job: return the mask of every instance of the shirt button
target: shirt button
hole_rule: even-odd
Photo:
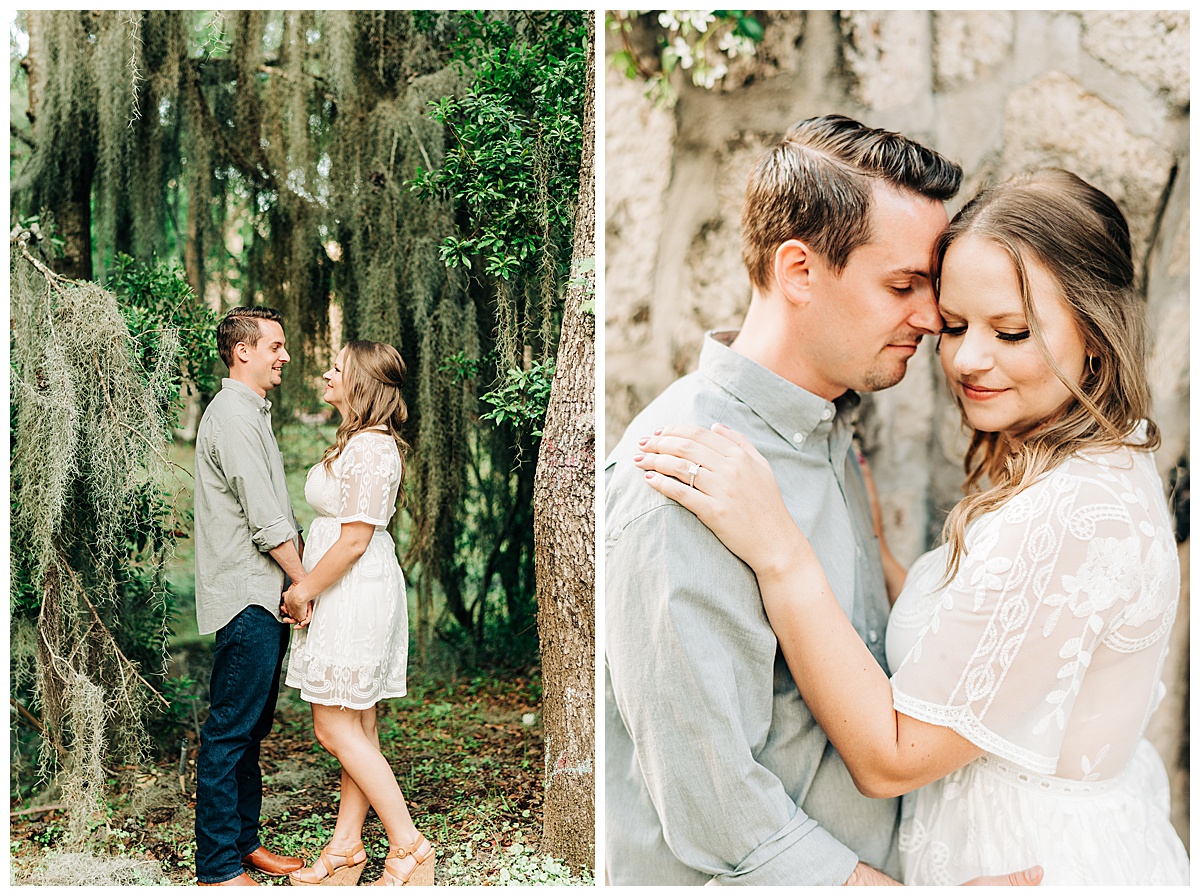
[[[827,407],[823,410],[821,414],[821,418],[823,421],[827,421],[831,419],[834,413],[832,409]]]
[[[876,630],[873,629],[869,631],[868,636],[871,643],[876,643],[878,640],[878,635]]]
[[[804,433],[795,433],[793,437],[793,441],[798,444],[802,444],[806,438]]]

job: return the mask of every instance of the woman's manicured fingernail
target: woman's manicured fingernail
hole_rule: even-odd
[[[641,454],[634,455],[633,461],[635,464],[640,462],[644,459],[645,455]]]
[[[663,428],[659,428],[654,431],[654,435],[661,435],[663,431]]]
[[[648,444],[649,438],[645,437],[646,438],[639,439],[638,442],[639,446],[644,447]]]
[[[652,481],[656,476],[655,472],[651,471],[645,474],[645,479],[648,481]]]

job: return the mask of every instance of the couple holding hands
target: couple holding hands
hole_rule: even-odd
[[[264,307],[235,307],[217,326],[218,351],[230,373],[203,415],[197,438],[195,488],[196,606],[200,634],[216,632],[209,715],[201,730],[196,801],[197,877],[200,885],[254,885],[244,867],[288,878],[293,885],[356,884],[368,860],[360,838],[368,808],[374,807],[391,845],[379,885],[432,884],[435,851],[415,827],[397,780],[379,747],[375,710],[378,700],[405,695],[408,627],[404,580],[387,527],[401,493],[405,443],[399,431],[408,414],[401,392],[405,366],[394,346],[364,341],[348,342],[325,375],[324,397],[342,416],[335,442],[308,474],[304,495],[317,513],[305,543],[290,503],[281,455],[271,428],[269,392],[279,384],[288,357],[280,313]],[[258,839],[262,791],[258,746],[271,729],[283,660],[292,643],[285,681],[312,704],[315,737],[342,765],[340,801],[334,835],[313,866],[269,852]]]

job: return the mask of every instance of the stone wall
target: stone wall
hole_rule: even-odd
[[[1070,169],[1110,194],[1127,214],[1149,305],[1156,418],[1164,433],[1158,461],[1166,482],[1189,452],[1189,14],[1185,11],[1113,12],[1049,11],[792,11],[757,14],[767,33],[755,59],[732,64],[730,73],[711,92],[674,80],[680,99],[671,111],[655,107],[644,98],[642,86],[607,67],[605,113],[605,440],[610,449],[632,416],[673,379],[693,369],[704,330],[737,326],[751,296],[739,253],[739,212],[746,177],[760,148],[777,140],[793,121],[834,111],[917,138],[964,165],[964,188],[948,209],[951,214],[983,185],[1025,169],[1050,165]],[[890,545],[901,562],[909,562],[933,544],[947,509],[960,497],[964,434],[932,353],[932,340],[925,340],[901,385],[866,398],[862,436],[880,490]],[[1187,841],[1187,582],[1167,681],[1177,682],[1175,701],[1155,719],[1156,741],[1175,774],[1176,821]]]

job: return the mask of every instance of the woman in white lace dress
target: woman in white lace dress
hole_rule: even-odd
[[[765,461],[745,439],[725,428],[669,427],[645,446],[649,484],[690,509],[756,571],[769,618],[804,699],[840,753],[861,792],[874,798],[904,794],[900,835],[903,875],[906,884],[948,884],[1040,863],[1046,884],[1187,884],[1188,856],[1169,821],[1167,780],[1162,762],[1143,734],[1162,693],[1161,673],[1179,593],[1179,569],[1171,521],[1152,453],[1160,438],[1149,416],[1143,301],[1136,295],[1127,224],[1112,199],[1065,171],[1048,170],[1018,177],[973,199],[953,220],[936,247],[942,368],[972,436],[966,459],[967,495],[946,520],[944,545],[919,559],[908,573],[885,561],[894,604],[887,635],[888,679],[843,614],[808,543],[790,521]]]
[[[315,735],[342,765],[341,794],[334,835],[314,865],[291,874],[292,885],[355,885],[368,860],[360,838],[368,808],[373,806],[385,829],[391,846],[379,884],[433,884],[434,850],[414,825],[396,778],[379,748],[375,707],[380,699],[405,695],[408,629],[405,583],[387,527],[400,493],[405,443],[398,432],[408,415],[401,391],[405,368],[399,353],[390,345],[355,340],[342,349],[324,377],[328,385],[323,397],[342,414],[335,442],[308,475],[304,496],[319,514],[310,528],[302,562],[308,574],[283,595],[288,616],[296,621],[285,682],[312,704]]]

